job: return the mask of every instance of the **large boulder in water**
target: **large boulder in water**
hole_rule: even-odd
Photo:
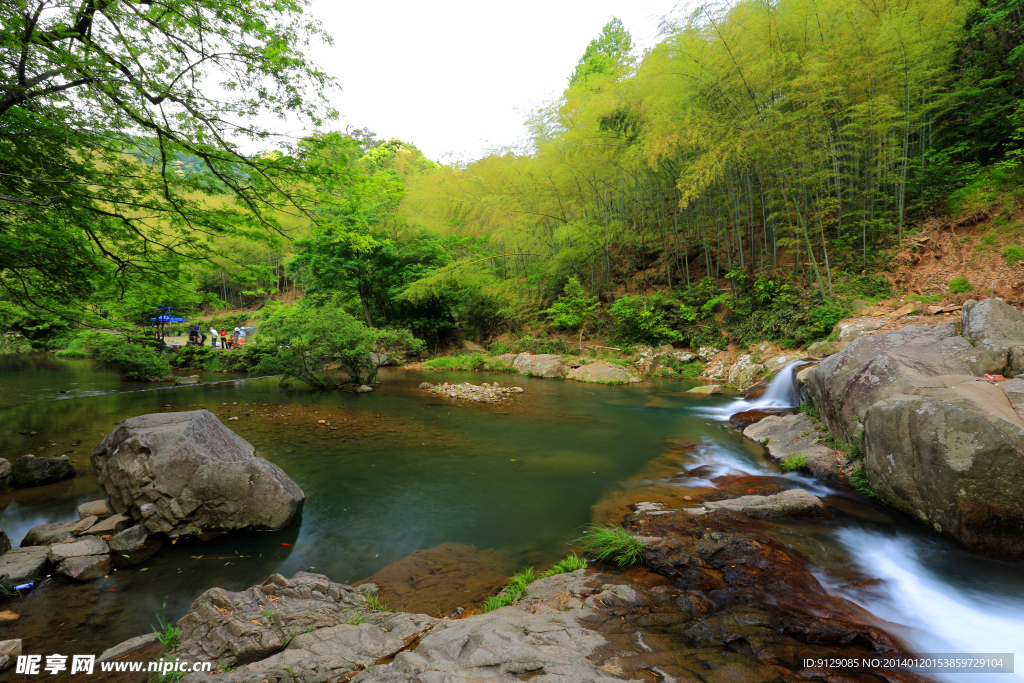
[[[39,457],[29,454],[19,458],[12,463],[12,472],[14,483],[20,487],[36,486],[55,482],[75,476],[75,468],[66,455],[51,458],[45,457]]]
[[[548,354],[532,354],[524,352],[517,355],[511,363],[520,374],[544,378],[560,378],[566,370],[559,355]]]
[[[824,420],[836,437],[862,446],[869,485],[885,500],[941,533],[979,552],[1024,557],[1024,490],[1018,485],[1024,474],[1024,422],[1011,404],[1008,392],[976,376],[1007,366],[1012,350],[1024,346],[1024,316],[1000,302],[982,302],[965,308],[965,331],[972,339],[957,335],[954,324],[931,326],[911,325],[895,331],[859,338],[839,353],[821,362],[807,379],[807,388]]]
[[[289,523],[306,494],[278,467],[255,454],[254,447],[225,426],[210,411],[197,411],[145,415],[124,420],[96,447],[91,456],[100,484],[106,491],[116,511],[129,514],[153,533],[164,533],[172,537],[238,529],[279,529]]]
[[[629,369],[612,363],[600,362],[580,366],[569,370],[565,378],[585,382],[616,385],[641,382]]]

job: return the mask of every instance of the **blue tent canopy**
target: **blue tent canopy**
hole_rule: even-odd
[[[173,322],[178,323],[183,322],[187,322],[187,319],[183,318],[175,317],[167,315],[162,315],[155,318],[150,318],[150,321],[161,322]]]

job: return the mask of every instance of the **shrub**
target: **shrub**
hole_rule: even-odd
[[[952,279],[949,283],[949,291],[955,294],[968,293],[974,288],[967,279],[963,276]]]
[[[550,308],[541,312],[548,316],[553,326],[557,328],[578,331],[580,347],[587,327],[594,321],[599,303],[597,297],[588,297],[586,291],[576,277],[572,277],[566,285],[564,295],[558,298]]]
[[[489,351],[490,355],[502,355],[512,353],[553,354],[562,354],[570,352],[570,348],[561,339],[540,339],[529,335],[525,335],[517,339],[509,341],[498,341],[490,345]]]
[[[193,369],[202,370],[208,368],[215,353],[211,347],[203,345],[204,346],[184,346],[174,351],[171,358],[170,363],[174,368],[183,369]]]
[[[635,295],[622,296],[615,301],[610,308],[610,312],[620,327],[619,334],[625,339],[646,344],[655,345],[679,340],[683,337],[680,332],[672,327],[669,320],[669,314],[672,308],[679,309],[678,305],[659,293],[647,297]]]
[[[432,370],[445,370],[466,371],[479,370],[501,372],[515,372],[514,368],[508,364],[480,353],[440,357],[426,361],[423,365],[424,368]]]
[[[1024,261],[1024,246],[1016,245],[1006,247],[1002,252],[1002,255],[1010,265],[1014,265],[1023,261]]]
[[[606,527],[599,525],[590,525],[586,533],[575,541],[581,549],[599,562],[606,563],[613,563],[619,566],[629,566],[641,563],[643,556],[644,545],[632,537],[621,527]]]
[[[408,330],[376,329],[368,327],[338,307],[302,308],[295,306],[277,305],[267,311],[260,345],[277,351],[271,354],[257,355],[258,362],[249,370],[250,374],[280,374],[300,380],[315,388],[333,388],[349,382],[372,384],[382,363],[386,360],[382,350],[420,351],[424,342],[414,338]],[[338,370],[348,374],[342,377]]]
[[[123,338],[107,334],[104,339],[98,337],[88,343],[88,354],[94,358],[99,367],[117,372],[123,380],[134,381],[148,381],[165,379],[171,375],[171,367],[166,354],[159,352],[148,346],[141,346]]]

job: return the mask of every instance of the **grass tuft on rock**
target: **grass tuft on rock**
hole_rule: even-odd
[[[571,572],[588,566],[587,561],[573,552],[540,574],[536,575],[533,566],[515,574],[500,593],[485,600],[479,612],[484,613],[513,604],[525,594],[527,586],[534,581],[541,578],[546,578],[558,574]]]
[[[807,464],[807,454],[803,453],[797,453],[782,460],[779,465],[781,470],[786,473],[793,472],[808,472],[809,468]]]
[[[500,372],[515,372],[515,368],[499,360],[488,357],[481,353],[439,357],[424,362],[423,367],[430,370],[467,371],[478,370]]]
[[[561,573],[567,573],[587,567],[587,561],[583,558],[581,558],[574,552],[542,573],[539,578],[544,578]]]
[[[615,564],[623,567],[638,564],[642,561],[644,548],[643,544],[632,537],[622,528],[617,526],[609,527],[593,524],[588,527],[586,532],[574,542],[586,553],[599,562],[609,564]]]

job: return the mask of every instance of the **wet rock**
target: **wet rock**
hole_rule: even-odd
[[[201,383],[199,375],[192,375],[190,376],[179,376],[174,378],[174,385],[178,386],[193,385],[197,385]]]
[[[115,566],[127,566],[141,563],[153,555],[162,545],[160,539],[149,534],[144,526],[136,525],[118,533],[111,538],[108,543]]]
[[[764,368],[762,364],[753,363],[751,355],[746,354],[739,357],[736,363],[732,365],[729,371],[727,381],[729,385],[742,391],[754,384],[759,374]]]
[[[849,342],[860,337],[874,333],[883,328],[883,323],[876,321],[853,321],[851,322],[841,322],[837,324],[838,338],[839,342]]]
[[[693,353],[684,351],[674,351],[669,354],[675,361],[682,363],[689,363],[698,359],[697,355]]]
[[[0,641],[0,672],[7,669],[14,665],[17,660],[18,656],[22,654],[22,639],[13,639]]]
[[[768,387],[768,384],[764,383],[760,383],[752,386],[747,389],[744,394],[744,400],[749,401],[759,398],[764,394]]]
[[[85,556],[69,557],[56,566],[56,571],[74,580],[86,582],[108,575],[111,569],[110,557],[106,555],[91,555]]]
[[[815,357],[826,357],[838,353],[848,346],[850,342],[826,341],[817,341],[808,346],[807,351],[808,354]]]
[[[12,463],[12,473],[15,485],[21,487],[37,486],[63,480],[75,476],[75,468],[66,455],[51,458],[39,457],[29,454],[19,458]]]
[[[426,390],[432,393],[451,398],[483,403],[496,403],[501,402],[513,395],[524,392],[521,387],[502,387],[496,382],[492,384],[486,383],[475,385],[469,383],[451,384],[446,382],[440,385],[430,385]]]
[[[368,393],[374,391],[374,389],[368,385],[362,384],[357,387],[356,390],[357,393]]]
[[[511,364],[520,374],[544,378],[561,378],[565,370],[560,357],[552,354],[532,354],[523,352],[517,355]]]
[[[226,427],[209,411],[199,410],[188,412],[151,414],[124,420],[94,450],[91,457],[101,486],[105,489],[115,510],[141,521],[149,531],[164,533],[172,537],[238,529],[279,529],[290,522],[306,495],[279,467],[255,455],[253,446]]]
[[[706,385],[704,386],[700,386],[689,389],[683,393],[699,395],[715,395],[723,393],[719,385]]]
[[[983,358],[981,367],[975,369],[976,374],[1017,374],[1020,368],[1015,372],[1009,372],[1010,354],[1013,350],[1015,359],[1020,355],[1024,355],[1024,313],[998,299],[988,299],[978,302],[969,301],[964,303],[961,315],[962,333],[965,338],[972,339],[974,348]]]
[[[49,564],[49,548],[45,546],[15,548],[0,556],[0,583],[7,585],[16,585],[43,575]]]
[[[787,366],[799,360],[803,357],[801,354],[786,354],[775,356],[768,359],[763,362],[765,370],[773,374],[773,375],[778,373]]]
[[[98,662],[102,662],[114,660],[133,651],[151,644],[157,642],[158,634],[154,632],[132,638],[125,641],[103,651],[97,659]]]
[[[21,547],[50,545],[74,538],[74,529],[78,526],[79,522],[60,522],[40,525],[31,528],[26,535],[21,544]]]
[[[72,534],[75,536],[81,536],[99,521],[99,517],[86,517],[78,522],[72,529]]]
[[[14,480],[12,466],[9,460],[0,457],[0,490],[8,489],[14,486]]]
[[[781,408],[777,409],[772,409],[759,409],[739,412],[732,415],[729,419],[730,423],[742,429],[763,419],[770,416],[786,415],[792,413],[792,409]]]
[[[830,518],[831,514],[819,498],[802,489],[790,489],[774,495],[751,495],[716,501],[707,501],[702,504],[702,508],[684,508],[692,514],[704,514],[716,510],[729,510],[741,513],[749,517],[760,519],[779,518],[799,518],[803,517]]]
[[[291,580],[274,573],[263,583],[241,592],[230,592],[220,588],[209,589],[197,598],[176,625],[182,632],[182,639],[173,654],[181,659],[200,661],[218,661],[222,666],[247,664],[265,659],[283,650],[293,639],[292,633],[302,633],[312,626],[313,630],[335,626],[353,617],[366,618],[365,599],[349,586],[332,582],[325,576],[300,571]]]
[[[743,432],[744,436],[765,446],[771,459],[777,463],[795,456],[805,456],[807,469],[818,478],[828,480],[845,481],[844,467],[846,463],[845,456],[822,444],[821,439],[827,432],[824,425],[803,412],[785,415],[769,416],[744,428]]]
[[[95,539],[87,539],[69,543],[56,544],[49,547],[49,560],[55,564],[62,562],[67,559],[75,557],[98,555],[106,555],[109,551],[108,543]]]
[[[636,383],[642,381],[627,368],[610,363],[601,362],[584,365],[569,371],[565,378],[585,382],[616,385],[621,384]]]
[[[100,519],[105,519],[115,513],[107,499],[103,499],[80,504],[77,509],[80,519],[94,516]]]
[[[104,520],[98,522],[88,530],[88,534],[98,536],[116,534],[130,527],[134,524],[134,520],[129,516],[125,514],[116,514]]]
[[[0,526],[0,555],[2,555],[10,550],[12,546],[8,536],[5,530]]]

